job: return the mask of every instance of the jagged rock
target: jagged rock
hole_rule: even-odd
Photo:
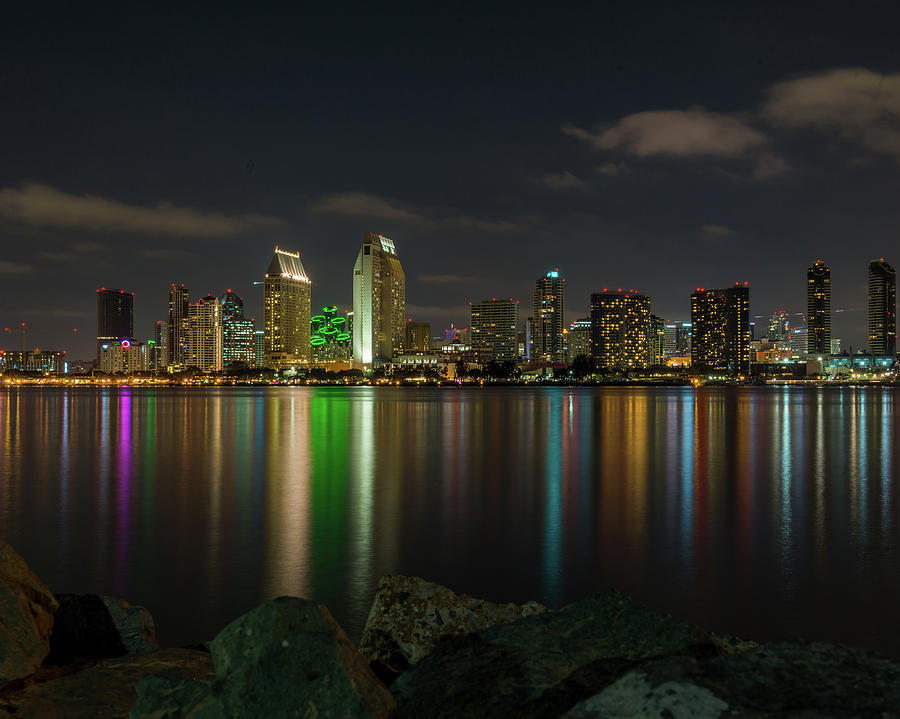
[[[396,702],[323,605],[297,598],[282,597],[262,604],[228,625],[210,644],[216,677],[211,683],[146,680],[138,685],[139,698],[130,715],[134,719],[165,717],[278,717],[285,716],[396,717]]]
[[[705,631],[642,606],[611,590],[569,605],[557,611],[529,616],[509,623],[497,625],[442,644],[397,679],[391,686],[404,719],[451,717],[556,717],[645,660],[686,652],[694,656],[714,656],[717,650]]]
[[[681,657],[650,662],[627,673],[614,683],[577,705],[564,715],[568,719],[608,719],[667,716],[671,719],[701,719],[717,717],[773,717],[786,715],[808,717],[866,717],[896,716],[900,706],[900,665],[896,662],[860,651],[816,643],[781,642],[762,646],[735,654],[700,661]]]
[[[213,675],[211,658],[208,652],[186,649],[165,649],[150,653],[111,659],[84,669],[0,695],[0,707],[19,719],[120,719],[126,717],[137,697],[135,686],[142,677],[160,674],[173,679],[211,679]]]
[[[153,619],[148,610],[112,596],[61,594],[56,596],[59,606],[54,618],[54,625],[50,640],[51,652],[48,662],[61,663],[76,657],[118,657],[126,654],[150,652],[158,648]]]
[[[0,542],[0,689],[11,681],[28,676],[36,670],[49,652],[49,640],[53,625],[53,615],[57,608],[57,602],[49,588],[32,572],[22,557],[8,543]]]
[[[443,586],[415,577],[388,575],[381,578],[365,625],[359,649],[361,654],[376,665],[382,665],[387,671],[382,674],[399,673],[423,659],[441,642],[491,626],[512,621],[523,617],[548,611],[546,607],[536,602],[528,602],[523,605],[494,603],[458,594]]]

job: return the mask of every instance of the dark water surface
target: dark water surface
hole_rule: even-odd
[[[900,572],[898,484],[900,395],[891,389],[589,388],[301,388],[0,390],[0,538],[13,544],[54,591],[113,593],[150,608],[164,645],[208,640],[232,618],[264,599],[287,593],[325,602],[354,637],[359,637],[378,576],[386,572],[421,575],[467,593],[495,600],[539,600],[554,607],[611,585],[653,606],[715,630],[754,638],[803,637],[843,642],[900,656]]]

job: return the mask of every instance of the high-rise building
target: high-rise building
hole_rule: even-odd
[[[254,353],[252,366],[256,368],[265,367],[265,334],[263,330],[255,330],[254,337]]]
[[[97,292],[97,356],[99,360],[101,347],[105,344],[109,346],[118,343],[124,339],[134,339],[134,294],[120,289],[99,288]]]
[[[222,306],[218,298],[209,294],[203,298],[189,305],[188,312],[188,324],[187,365],[205,372],[211,372],[222,371],[223,343]]]
[[[769,317],[767,336],[768,340],[780,347],[787,347],[790,343],[790,332],[791,324],[789,314],[784,310],[777,310]]]
[[[807,353],[812,354],[826,354],[830,353],[831,329],[831,298],[830,269],[821,260],[817,260],[807,271]]]
[[[245,317],[243,299],[229,288],[222,299],[222,366],[224,370],[234,365],[249,367],[254,364],[254,346],[255,328],[252,320]]]
[[[795,323],[791,330],[790,334],[789,347],[792,359],[801,359],[805,357],[809,354],[809,344],[808,331],[805,325]]]
[[[102,346],[98,365],[101,372],[108,374],[131,374],[146,371],[150,368],[149,363],[149,347],[139,342],[123,339],[123,340]]]
[[[565,280],[556,269],[539,278],[536,282],[533,298],[532,333],[532,351],[531,362],[564,362],[564,292]]]
[[[470,317],[471,345],[476,357],[492,361],[516,361],[518,357],[518,301],[510,299],[494,299],[470,304]]]
[[[366,233],[354,266],[353,283],[353,360],[355,364],[370,367],[390,361],[394,355],[402,355],[405,338],[405,276],[392,240],[380,234]]]
[[[591,322],[590,318],[583,318],[572,322],[569,329],[568,337],[569,357],[570,361],[580,355],[591,357]]]
[[[649,348],[648,360],[648,364],[653,365],[660,365],[664,364],[665,352],[665,341],[666,323],[663,318],[650,314],[650,321]]]
[[[665,330],[665,346],[664,355],[666,358],[675,357],[685,358],[690,357],[691,349],[691,340],[693,328],[691,322],[678,321],[666,323]]]
[[[169,295],[169,306],[166,330],[167,334],[165,345],[165,365],[171,371],[178,371],[184,369],[187,365],[188,314],[189,300],[189,290],[182,284],[178,287],[173,283],[170,288]]]
[[[872,355],[891,356],[896,354],[896,270],[882,258],[871,260],[868,271],[868,307],[869,351]]]
[[[277,247],[264,277],[264,306],[265,366],[276,368],[307,364],[310,358],[310,330],[311,308],[310,280],[301,262],[299,254],[281,250]]]
[[[406,332],[405,339],[405,354],[429,354],[431,350],[431,327],[430,323],[424,322],[416,322],[408,321],[405,327]]]
[[[750,350],[749,306],[749,287],[746,283],[725,289],[712,289],[698,288],[691,296],[691,316],[693,329],[691,350],[692,366],[703,371],[723,372],[735,375],[745,375],[749,373]]]
[[[311,361],[318,364],[339,361],[347,362],[350,358],[350,335],[347,331],[346,322],[346,317],[339,314],[337,306],[324,306],[320,313],[311,318]]]
[[[609,370],[627,370],[646,367],[650,353],[650,298],[635,291],[606,290],[591,294],[591,324],[593,357],[598,368]]]
[[[155,352],[152,354],[150,367],[153,371],[160,372],[166,370],[167,344],[168,340],[167,321],[163,320],[155,321],[154,330]]]

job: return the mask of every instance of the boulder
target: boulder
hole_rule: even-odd
[[[645,607],[611,590],[569,605],[557,611],[528,616],[506,624],[500,624],[439,645],[430,654],[399,677],[391,686],[404,719],[451,717],[556,717],[613,682],[621,675],[646,660],[682,653],[698,657],[713,656],[718,652],[705,631]]]
[[[126,654],[150,652],[158,648],[153,619],[149,611],[144,608],[113,597],[98,595],[61,594],[56,596],[59,606],[54,618],[54,625],[50,640],[51,646],[50,662],[62,663],[78,657],[118,657]]]
[[[198,679],[211,679],[213,675],[211,656],[208,652],[186,649],[165,649],[150,653],[105,660],[88,668],[44,681],[32,684],[0,696],[0,707],[19,719],[121,719],[128,716],[129,709],[137,700],[136,685],[143,677],[161,674],[171,680]]]
[[[577,705],[564,715],[568,719],[668,716],[672,719],[718,717],[772,717],[776,716],[837,717],[895,716],[900,706],[900,663],[864,652],[818,643],[780,642],[761,646],[735,654],[703,660],[680,657],[650,662],[627,673],[615,682]]]
[[[0,689],[11,681],[31,675],[40,665],[50,650],[49,640],[53,625],[53,615],[57,608],[57,602],[49,588],[31,571],[22,557],[8,543],[0,542]]]
[[[396,675],[427,656],[438,644],[451,638],[471,633],[487,627],[516,620],[523,617],[548,611],[546,607],[536,602],[528,602],[522,605],[494,603],[458,594],[443,586],[415,577],[386,575],[380,579],[360,642],[359,652],[377,667],[382,676]]]
[[[223,629],[210,644],[216,679],[209,683],[148,679],[138,685],[138,700],[130,715],[134,719],[165,717],[276,717],[285,716],[396,717],[396,702],[323,605],[297,598],[281,597],[265,603],[243,615]]]

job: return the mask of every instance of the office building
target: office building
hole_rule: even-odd
[[[790,331],[791,327],[790,316],[785,310],[776,310],[770,317],[768,323],[767,337],[770,342],[780,347],[788,348],[790,342]]]
[[[664,355],[666,359],[674,357],[683,358],[690,358],[691,348],[692,326],[690,322],[678,321],[665,323],[665,341]]]
[[[533,297],[533,312],[531,320],[532,342],[531,361],[545,363],[565,362],[564,349],[564,295],[565,279],[561,277],[558,269],[547,273],[536,281]]]
[[[120,289],[99,288],[96,293],[97,299],[97,347],[98,357],[102,345],[116,343],[123,339],[132,339],[134,335],[134,294]]]
[[[405,355],[428,354],[431,352],[431,327],[430,323],[424,322],[416,322],[408,321],[405,326]]]
[[[123,339],[123,340],[108,344],[104,344],[101,348],[98,368],[102,372],[108,374],[133,374],[137,372],[144,372],[150,370],[150,348],[145,344],[139,342]]]
[[[299,252],[293,253],[281,250],[277,246],[264,278],[264,313],[265,363],[267,367],[278,368],[307,364],[310,358],[311,283],[300,259]]]
[[[216,372],[222,370],[223,342],[222,305],[217,297],[209,295],[188,306],[188,336],[187,365],[199,369],[204,372]]]
[[[405,338],[405,275],[392,240],[380,234],[367,233],[365,237],[354,266],[353,277],[353,326],[352,330],[353,362],[358,366],[370,368],[390,361],[392,357],[402,355]]]
[[[187,367],[188,316],[189,298],[189,290],[182,284],[178,287],[173,283],[170,288],[169,295],[169,305],[166,329],[167,335],[164,345],[165,349],[165,365],[169,371],[180,371]]]
[[[222,299],[222,368],[227,369],[235,367],[251,367],[255,361],[255,348],[254,344],[255,332],[254,322],[250,319],[245,317],[243,298],[228,289]]]
[[[166,370],[166,365],[168,334],[167,328],[169,324],[164,320],[157,320],[154,326],[154,334],[155,350],[151,355],[151,360],[150,369],[157,372],[161,372]]]
[[[517,300],[494,298],[475,303],[470,303],[470,345],[477,361],[516,361],[518,357],[518,312],[519,304]]]
[[[606,290],[591,295],[591,315],[592,351],[596,366],[602,370],[626,371],[647,366],[650,355],[650,298],[633,290]]]
[[[896,270],[881,258],[870,261],[868,272],[868,350],[872,355],[891,356],[896,354]]]
[[[576,357],[582,355],[591,357],[591,322],[590,318],[582,318],[571,323],[568,334],[568,348],[569,360],[572,361]]]
[[[749,304],[749,287],[747,282],[725,289],[712,289],[698,288],[691,296],[692,344],[691,350],[692,366],[701,371],[746,376],[749,372],[750,349]]]
[[[830,350],[831,338],[831,300],[830,269],[821,260],[817,260],[807,271],[807,313],[806,318],[807,350],[808,354],[828,354]]]
[[[650,314],[650,321],[649,347],[648,362],[649,365],[662,365],[665,361],[665,349],[666,323],[663,318]]]
[[[35,349],[34,351],[22,351],[0,350],[0,371],[5,373],[16,372],[51,374],[66,374],[70,371],[66,351],[51,351]]]
[[[254,353],[252,367],[257,368],[265,367],[265,334],[263,330],[255,330],[254,335]]]

